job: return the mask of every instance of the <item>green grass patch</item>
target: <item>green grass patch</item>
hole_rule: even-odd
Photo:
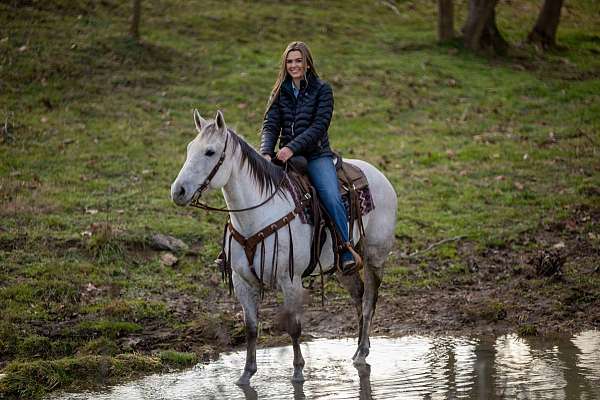
[[[142,331],[142,326],[136,323],[124,321],[98,320],[100,321],[84,321],[78,324],[74,329],[77,335],[86,337],[101,336],[105,336],[111,338],[116,338],[125,335]]]
[[[26,357],[41,357],[45,358],[50,355],[52,344],[51,340],[47,337],[35,335],[26,337],[19,345],[18,350],[20,355]]]
[[[115,356],[121,352],[120,348],[115,341],[106,337],[99,337],[99,338],[90,340],[81,347],[78,351],[79,355],[92,355]]]
[[[524,337],[532,336],[536,336],[540,333],[538,333],[538,329],[535,325],[529,324],[524,324],[519,326],[517,332],[519,336]]]
[[[86,356],[47,361],[21,362],[14,362],[8,365],[3,371],[6,375],[0,382],[0,393],[10,398],[39,398],[50,391],[61,388],[67,388],[74,385],[91,384],[106,384],[122,379],[135,377],[145,373],[162,371],[165,367],[161,362],[160,358],[135,354],[122,354],[115,357],[97,356]]]
[[[179,352],[177,351],[168,350],[164,351],[161,351],[158,356],[163,364],[176,367],[186,367],[195,365],[199,360],[198,356],[194,353]]]

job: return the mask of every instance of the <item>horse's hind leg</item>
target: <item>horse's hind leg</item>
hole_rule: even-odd
[[[364,282],[365,288],[362,301],[363,319],[362,323],[361,336],[357,350],[353,358],[355,365],[362,365],[366,364],[366,357],[368,356],[370,347],[369,334],[370,327],[375,310],[378,297],[378,290],[381,283],[383,270],[383,260],[378,260],[374,257],[368,258],[372,263],[364,266]]]
[[[336,276],[339,281],[344,288],[349,292],[354,302],[357,314],[358,326],[358,335],[359,345],[362,337],[363,321],[363,305],[362,307],[364,289],[364,285],[358,273],[356,273],[349,275],[344,275],[338,272]]]
[[[256,345],[258,329],[258,289],[251,285],[233,272],[233,281],[235,293],[242,306],[244,314],[244,320],[246,329],[247,349],[246,361],[244,371],[236,383],[239,385],[249,385],[250,379],[257,371],[256,356]]]
[[[280,316],[282,325],[291,337],[294,355],[293,365],[294,369],[292,378],[292,382],[297,383],[304,382],[303,370],[305,363],[300,347],[301,325],[301,319],[303,303],[306,301],[307,295],[306,290],[302,287],[301,280],[297,277],[294,283],[288,281],[280,284],[284,295],[284,304],[283,311]]]

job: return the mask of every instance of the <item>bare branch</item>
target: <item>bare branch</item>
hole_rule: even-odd
[[[461,236],[457,236],[452,238],[447,238],[439,241],[435,243],[429,245],[426,249],[418,251],[408,254],[400,254],[398,258],[411,259],[417,258],[423,254],[443,244],[453,241],[457,241],[461,240],[467,236],[462,235]]]

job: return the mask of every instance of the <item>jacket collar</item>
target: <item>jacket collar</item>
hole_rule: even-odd
[[[300,83],[300,92],[304,92],[312,83],[313,85],[316,78],[312,73],[307,73],[306,78],[307,79],[302,79]],[[285,79],[283,85],[282,84],[282,89],[292,94],[293,94],[293,90],[292,87],[293,83],[291,77],[288,75]]]

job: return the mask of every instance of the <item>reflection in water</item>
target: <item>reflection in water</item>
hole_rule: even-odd
[[[519,338],[515,335],[508,335],[499,339],[496,343],[496,381],[497,395],[504,397],[529,399],[544,398],[559,398],[564,397],[566,383],[557,354],[557,346],[552,346],[545,349],[538,348],[544,346],[542,341],[528,341]]]
[[[53,395],[53,399],[75,400],[84,399],[114,400],[118,399],[145,400],[172,399],[178,400],[213,399],[349,399],[372,400],[395,399],[488,399],[505,398],[528,399],[600,399],[600,332],[591,331],[577,335],[570,340],[548,341],[540,339],[523,339],[511,334],[495,339],[476,339],[449,337],[433,338],[414,336],[395,339],[373,338],[369,366],[354,368],[349,358],[354,352],[356,344],[354,340],[316,340],[302,345],[306,363],[304,384],[291,384],[293,354],[291,346],[257,350],[258,372],[252,380],[252,386],[237,387],[234,383],[243,368],[245,352],[223,354],[218,361],[183,372],[152,376],[102,392]]]

